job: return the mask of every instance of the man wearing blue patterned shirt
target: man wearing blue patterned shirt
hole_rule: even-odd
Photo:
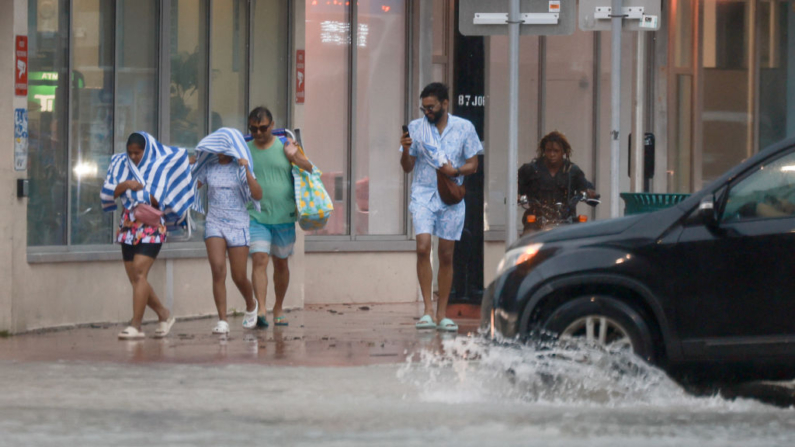
[[[453,257],[455,241],[460,240],[464,225],[465,201],[452,205],[445,204],[440,197],[437,185],[437,171],[454,179],[460,186],[463,182],[463,176],[475,173],[478,168],[478,156],[483,150],[480,140],[472,123],[448,113],[449,102],[447,85],[439,83],[432,83],[425,87],[420,95],[424,117],[411,122],[401,139],[401,166],[406,173],[414,171],[409,210],[412,215],[417,244],[417,273],[425,308],[423,316],[416,325],[417,329],[437,329],[447,331],[457,331],[458,326],[445,315],[453,277]],[[439,267],[437,278],[439,293],[437,309],[434,315],[431,291],[433,275],[430,257],[432,239],[434,235],[438,237]]]

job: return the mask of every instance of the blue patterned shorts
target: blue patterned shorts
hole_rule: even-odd
[[[417,203],[412,203],[410,207],[410,212],[412,213],[414,229],[415,234],[430,234],[446,240],[460,240],[464,226],[465,210],[465,205],[463,201],[457,205],[446,207],[442,207],[436,211]]]
[[[207,221],[205,225],[205,234],[204,239],[216,237],[226,239],[227,247],[230,248],[241,247],[250,245],[250,237],[249,228],[242,228],[235,226],[229,225],[219,222]]]

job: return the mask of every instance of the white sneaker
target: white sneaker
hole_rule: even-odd
[[[248,329],[252,329],[256,328],[257,320],[258,307],[258,303],[255,299],[255,308],[253,311],[244,313],[243,320],[242,324],[244,328]]]
[[[226,321],[220,320],[219,320],[214,328],[213,327],[212,333],[215,334],[228,334],[229,332],[229,325]]]

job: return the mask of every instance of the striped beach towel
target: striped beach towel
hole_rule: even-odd
[[[100,193],[103,211],[114,211],[117,207],[114,192],[117,185],[128,180],[136,180],[145,187],[140,191],[127,190],[120,198],[124,207],[131,210],[138,204],[151,204],[151,197],[155,198],[164,214],[166,225],[182,222],[194,200],[188,155],[185,149],[163,145],[146,132],[136,132],[144,137],[146,144],[141,162],[136,166],[128,157],[126,153],[117,154],[112,157],[105,182]]]
[[[205,169],[210,165],[218,162],[218,154],[226,155],[235,159],[246,159],[253,176],[254,171],[253,160],[248,146],[241,132],[232,128],[221,128],[202,139],[196,149],[196,161],[191,171],[193,179],[192,184],[194,196],[198,194],[198,180]],[[246,202],[250,201],[256,210],[260,211],[260,202],[252,198],[246,175],[246,167],[239,166],[239,181],[240,193]],[[206,214],[202,200],[195,200],[192,208],[198,212]]]

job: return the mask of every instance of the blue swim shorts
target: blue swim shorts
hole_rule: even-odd
[[[296,236],[295,223],[276,224],[272,225],[268,224],[263,224],[255,220],[250,220],[250,226],[251,242],[250,253],[265,253],[281,259],[287,259],[293,252]]]

